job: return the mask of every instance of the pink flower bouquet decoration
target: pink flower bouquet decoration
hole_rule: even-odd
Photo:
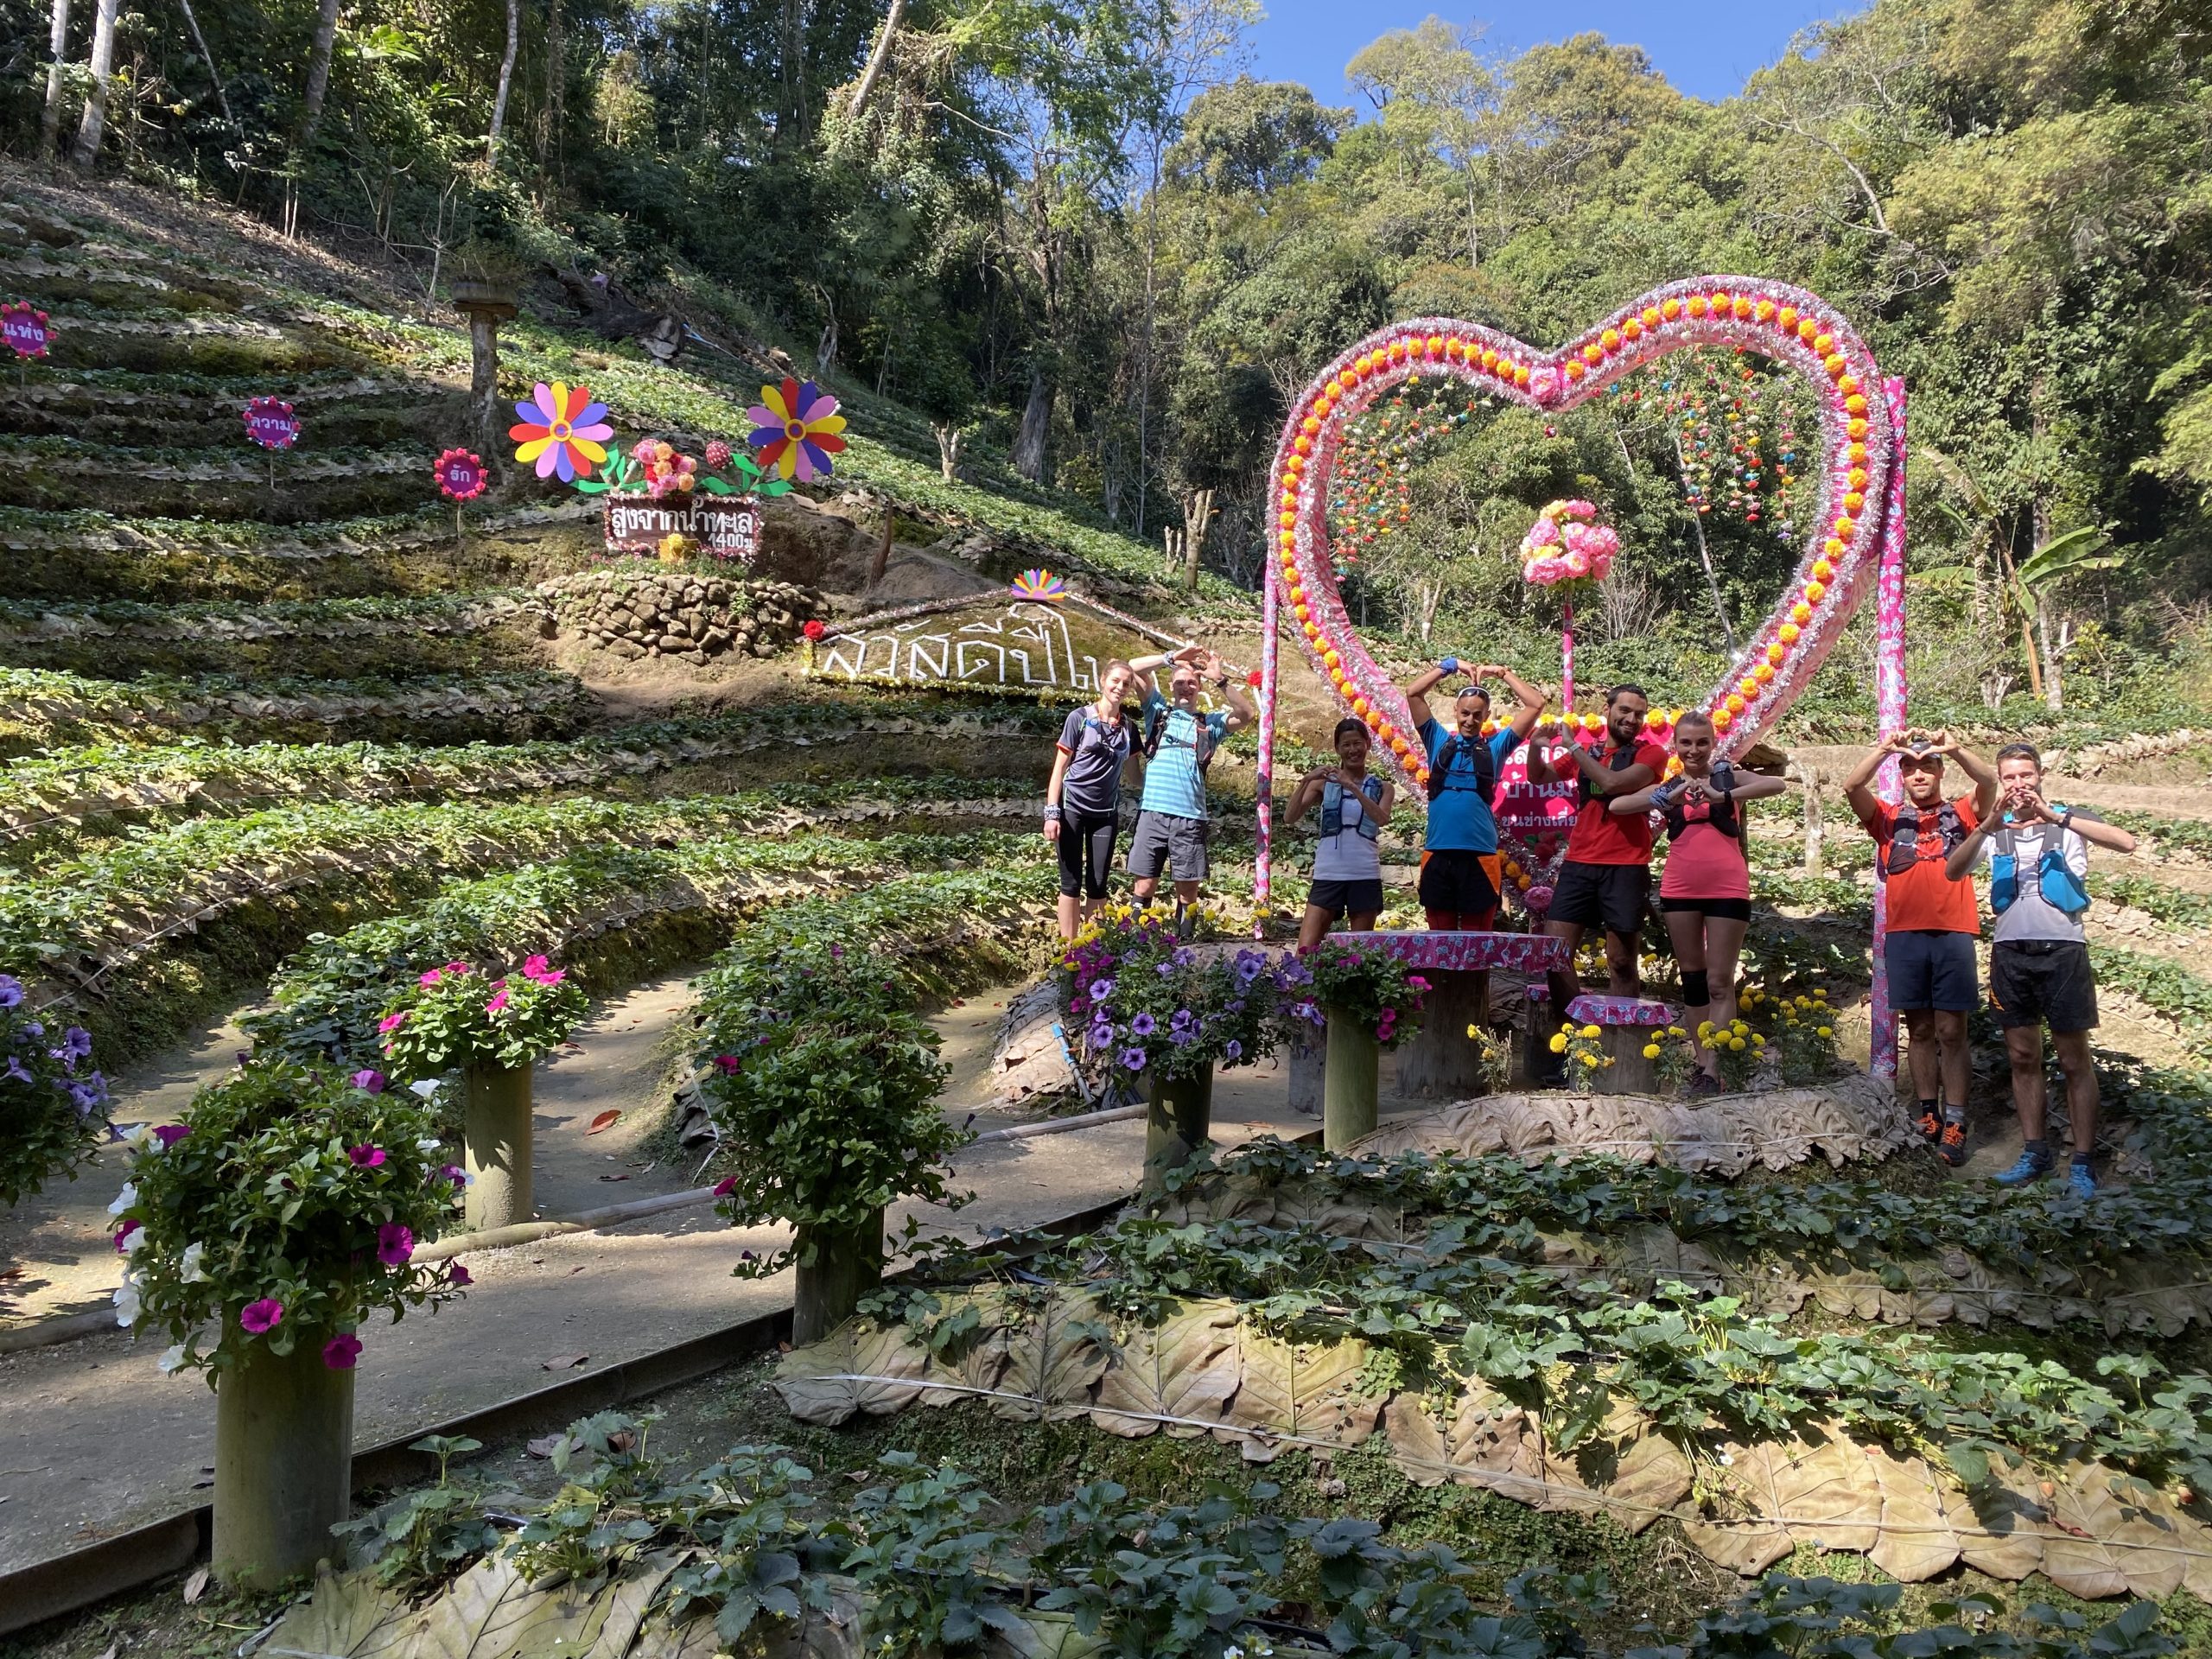
[[[1604,580],[1620,549],[1618,533],[1599,521],[1595,505],[1585,499],[1552,501],[1542,509],[1519,546],[1525,581],[1535,586],[1552,587],[1563,583]]]

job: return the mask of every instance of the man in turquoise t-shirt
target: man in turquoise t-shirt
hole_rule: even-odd
[[[1241,685],[1232,683],[1219,657],[1192,645],[1169,658],[1170,695],[1163,698],[1149,674],[1141,710],[1145,766],[1143,789],[1128,861],[1135,899],[1141,904],[1150,899],[1165,868],[1174,880],[1179,912],[1196,901],[1208,869],[1206,799],[1203,775],[1215,748],[1230,733],[1254,721],[1256,713]],[[1202,682],[1210,680],[1230,705],[1227,712],[1205,713],[1198,707]]]
[[[1500,889],[1497,827],[1493,811],[1499,768],[1533,728],[1548,702],[1546,695],[1501,664],[1478,665],[1454,700],[1453,723],[1448,729],[1434,718],[1426,696],[1442,679],[1463,671],[1457,658],[1448,657],[1404,688],[1430,766],[1428,820],[1418,893],[1431,931],[1490,931],[1494,925]],[[1512,719],[1485,737],[1482,728],[1491,715],[1491,696],[1480,681],[1502,679],[1520,703]]]

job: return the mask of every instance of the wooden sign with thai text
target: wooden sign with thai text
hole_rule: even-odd
[[[757,501],[750,498],[693,497],[681,500],[657,500],[645,495],[609,495],[605,499],[605,543],[607,553],[653,557],[667,536],[679,533],[697,544],[702,556],[752,563],[760,550],[761,517]]]

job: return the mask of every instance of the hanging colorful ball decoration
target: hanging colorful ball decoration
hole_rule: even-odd
[[[260,396],[249,399],[241,413],[246,435],[251,442],[265,448],[275,450],[291,448],[302,434],[302,424],[292,404],[272,396]]]
[[[488,471],[478,454],[462,448],[450,448],[442,453],[434,466],[434,476],[442,495],[454,503],[467,502],[483,493],[489,482]]]
[[[1699,348],[1669,362],[1654,386],[1649,375],[1624,378],[1610,388],[1617,415],[1640,409],[1654,411],[1665,440],[1675,452],[1678,474],[1688,504],[1703,519],[1720,517],[1771,530],[1785,540],[1797,534],[1793,500],[1802,477],[1798,443],[1798,386],[1794,377],[1763,372],[1740,346],[1726,353]]]
[[[48,354],[52,337],[48,313],[22,302],[0,302],[0,338],[12,349],[19,360],[42,359]]]

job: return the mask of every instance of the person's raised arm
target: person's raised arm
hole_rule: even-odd
[[[1445,657],[1433,667],[1426,671],[1404,687],[1404,694],[1416,727],[1432,722],[1434,717],[1427,700],[1427,694],[1446,678],[1459,671],[1459,662],[1455,657]]]
[[[1997,807],[2001,786],[1995,769],[1952,737],[1946,730],[1936,733],[1936,752],[1955,759],[1974,786],[1974,805],[1977,819],[1986,819]]]
[[[1247,688],[1227,673],[1219,655],[1209,655],[1202,671],[1210,676],[1230,706],[1225,723],[1225,731],[1234,731],[1255,722],[1258,712],[1247,694]]]
[[[1948,855],[1945,867],[1948,879],[1955,882],[1967,878],[1980,859],[1984,844],[1993,831],[2002,822],[2001,813],[1980,818],[1974,830]]]
[[[1726,794],[1731,802],[1739,806],[1748,802],[1784,793],[1789,786],[1786,779],[1781,777],[1751,772],[1737,771],[1733,773],[1735,780]]]
[[[1281,827],[1286,830],[1297,823],[1321,798],[1327,783],[1337,776],[1337,768],[1323,766],[1306,774],[1294,790],[1281,822]]]
[[[1647,812],[1656,804],[1656,800],[1664,785],[1656,781],[1631,793],[1611,798],[1607,803],[1607,810],[1611,815],[1628,817]]]
[[[1881,804],[1872,785],[1884,761],[1901,753],[1909,741],[1910,734],[1901,730],[1890,733],[1865,755],[1842,785],[1846,799],[1856,817],[1865,824],[1878,821]]]
[[[1511,668],[1498,664],[1478,666],[1475,674],[1478,679],[1497,678],[1503,681],[1516,699],[1519,708],[1509,724],[1518,738],[1525,741],[1548,705],[1548,696],[1542,690],[1522,679]]]
[[[2052,808],[2037,791],[2025,793],[2015,812],[2017,817],[2070,830],[2091,844],[2118,853],[2133,854],[2139,845],[2135,837],[2126,830],[2086,813]]]

